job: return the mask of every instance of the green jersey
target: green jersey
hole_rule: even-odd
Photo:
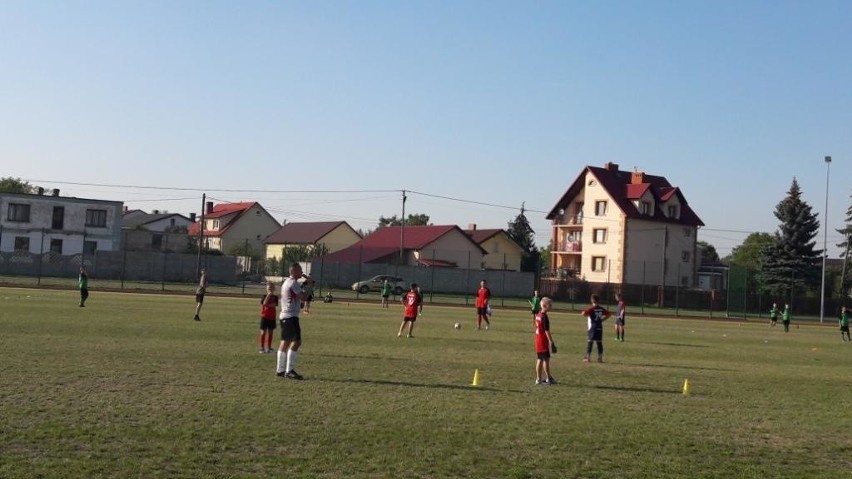
[[[844,327],[848,327],[849,321],[849,315],[848,311],[841,313],[840,322],[840,326]]]
[[[87,289],[88,278],[86,274],[85,273],[81,273],[78,280],[79,285],[79,289],[84,290],[82,289]]]
[[[541,298],[538,296],[533,296],[529,302],[530,303],[532,312],[539,312],[541,309],[540,304]]]
[[[778,308],[777,307],[773,307],[770,311],[770,319],[775,320],[777,320],[779,312]]]
[[[389,282],[385,282],[382,287],[381,294],[383,296],[390,296],[391,290],[391,286]]]
[[[787,322],[789,322],[791,318],[791,312],[789,308],[785,308],[785,309],[782,316],[782,321]]]

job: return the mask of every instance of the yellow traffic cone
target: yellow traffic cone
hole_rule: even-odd
[[[475,369],[474,378],[473,376],[472,386],[480,386],[480,377],[478,369]]]
[[[688,379],[685,379],[683,385],[683,395],[689,395],[690,393],[690,389]]]

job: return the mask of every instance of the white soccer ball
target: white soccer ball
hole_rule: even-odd
[[[457,322],[454,324],[454,328],[457,330],[460,330],[461,328],[461,323]]]

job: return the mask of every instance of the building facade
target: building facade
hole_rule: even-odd
[[[72,255],[76,254],[93,255],[98,251],[115,251],[120,249],[121,241],[121,215],[123,208],[122,202],[59,196],[59,190],[55,189],[49,195],[0,193],[0,252],[8,252],[17,251],[38,254],[50,252],[61,255]]]
[[[697,231],[704,224],[690,207],[680,189],[671,185],[666,178],[638,172],[619,171],[617,164],[607,163],[603,168],[586,166],[546,217],[552,221],[551,265],[557,277],[578,277],[591,282],[608,283],[654,284],[670,286],[695,286],[698,261],[696,257]]]

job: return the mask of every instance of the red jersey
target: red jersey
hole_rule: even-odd
[[[488,306],[488,302],[491,295],[490,289],[486,287],[482,287],[478,289],[476,303],[475,307],[480,308],[484,308]]]
[[[422,301],[420,294],[415,291],[409,291],[403,296],[402,300],[404,307],[404,318],[416,318],[418,314],[419,306],[421,305]]]
[[[549,332],[549,319],[546,313],[540,312],[535,315],[535,346],[537,354],[550,351],[550,342],[546,333]]]
[[[261,299],[261,318],[263,319],[272,320],[276,319],[276,307],[279,300],[278,296],[272,294],[268,295],[264,295]]]

